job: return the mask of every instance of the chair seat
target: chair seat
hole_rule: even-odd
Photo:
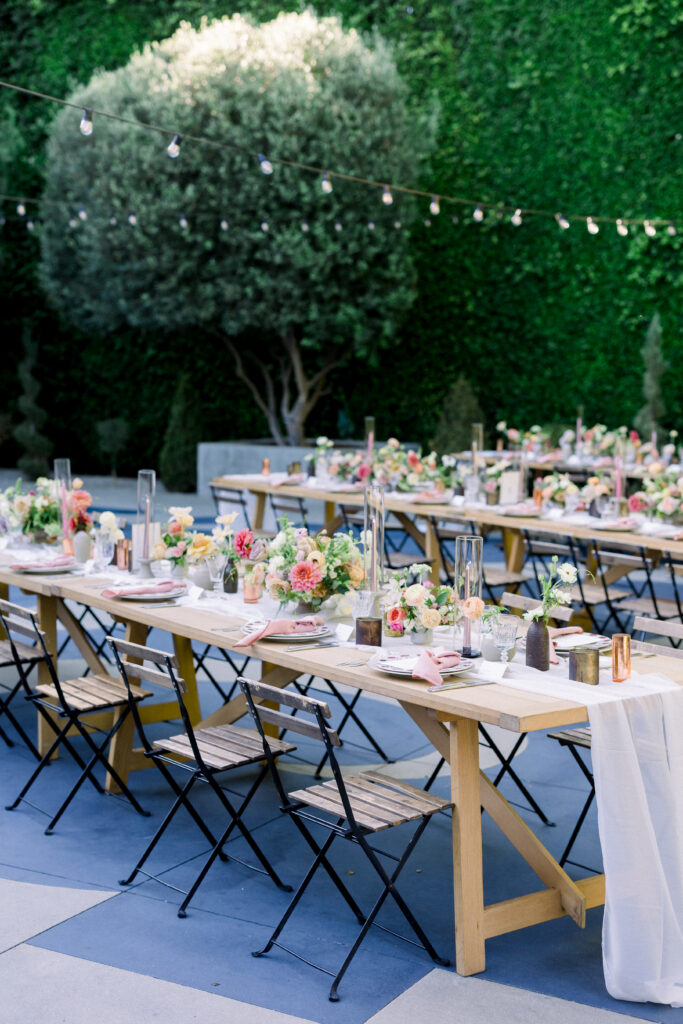
[[[344,781],[354,816],[358,824],[371,832],[376,832],[450,808],[453,804],[406,783],[371,772],[364,772],[357,776],[344,777]],[[290,798],[342,818],[346,816],[336,783],[332,780],[325,783],[289,793]]]
[[[643,597],[628,597],[620,603],[620,608],[628,610],[643,615],[655,618],[661,618],[666,619],[679,617],[679,609],[675,600],[671,599],[657,599],[656,607],[654,602],[651,598]]]
[[[591,748],[591,731],[589,727],[564,730],[549,732],[547,736],[561,743],[570,744],[574,744],[589,749]]]
[[[41,660],[42,654],[34,647],[23,643],[19,641],[15,641],[15,647],[22,662],[36,662]],[[14,660],[9,642],[4,640],[0,642],[0,666],[14,664]]]
[[[411,565],[432,565],[435,559],[428,559],[425,555],[417,553],[411,554],[398,551],[390,551],[385,554],[385,559],[388,567],[393,570],[397,570],[409,567]]]
[[[521,573],[510,571],[504,568],[495,568],[485,565],[483,572],[485,579],[489,586],[497,586],[518,585],[527,581],[533,577],[525,573]]]
[[[61,687],[68,706],[73,710],[79,712],[103,710],[128,704],[127,690],[123,682],[107,676],[93,675],[61,682]],[[56,688],[53,684],[37,684],[36,692],[59,703],[59,699]],[[131,692],[137,701],[151,695],[150,691],[146,691],[136,686],[131,686]]]
[[[583,596],[586,604],[595,605],[605,603],[608,598],[612,602],[621,601],[627,596],[627,592],[613,587],[607,587],[607,597],[604,588],[601,584],[586,582],[582,582]],[[578,586],[572,587],[572,600],[578,602],[582,601],[581,592]]]
[[[199,750],[206,765],[217,770],[221,770],[264,760],[263,743],[258,731],[230,725],[222,725],[194,731]],[[186,734],[182,733],[153,742],[153,747],[162,751],[181,755],[194,761],[194,756],[190,742]],[[284,741],[269,737],[268,742],[273,753],[277,755],[294,751],[296,747]]]

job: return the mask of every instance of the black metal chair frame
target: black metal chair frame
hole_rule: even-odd
[[[560,734],[556,735],[548,734],[562,746],[567,747],[589,784],[590,791],[559,861],[561,867],[568,863],[585,870],[594,871],[594,869],[568,858],[576,841],[595,796],[595,787],[593,773],[578,752],[576,743]]]
[[[244,518],[246,527],[251,530],[251,524],[249,516],[247,503],[244,497],[243,491],[236,488],[227,487],[211,484],[210,486],[212,494],[216,507],[217,513],[221,515],[221,504],[238,505]]]
[[[237,677],[243,674],[251,659],[249,655],[245,657],[241,667],[236,666],[230,652],[220,647],[214,648],[214,645],[206,644],[202,652],[193,651],[196,673],[201,671],[207,678],[217,691],[224,703],[232,699],[234,693],[238,687]],[[213,649],[217,650],[235,673],[235,678],[230,685],[230,689],[226,692],[206,664],[209,653]]]
[[[300,523],[295,523],[294,525],[308,528],[307,515],[307,510],[303,499],[297,496],[285,495],[273,495],[272,492],[269,496],[269,501],[274,520],[276,524],[285,516],[289,521],[289,515],[297,510],[300,517]]]
[[[216,859],[224,861],[232,860],[259,873],[268,875],[279,888],[291,892],[291,887],[283,883],[242,820],[244,813],[268,772],[268,764],[263,764],[246,795],[218,784],[217,778],[231,768],[218,769],[207,765],[200,750],[184,699],[187,688],[185,682],[175,671],[175,658],[170,654],[108,637],[119,672],[128,690],[130,710],[146,757],[151,759],[175,795],[175,800],[130,874],[119,882],[125,886],[130,885],[139,873],[185,895],[176,916],[186,918],[187,908]],[[182,805],[211,845],[211,850],[196,878],[186,892],[171,884],[163,878],[143,870],[144,865]],[[182,723],[195,763],[176,760],[169,753],[153,747],[145,731],[135,702],[132,697],[129,674],[173,689],[178,701]],[[228,816],[228,824],[217,839],[188,797],[196,782],[207,783]],[[262,866],[258,867],[222,851],[235,828],[239,831]],[[141,659],[153,660],[155,668],[123,661],[122,654]],[[187,782],[181,787],[171,773],[170,768],[178,769],[188,774]],[[246,759],[239,765],[261,762],[263,757]],[[240,803],[236,806],[227,797],[226,792],[239,798]]]
[[[339,744],[338,735],[326,725],[325,719],[330,717],[329,707],[323,702],[241,678],[240,685],[246,698],[250,713],[262,738],[265,756],[281,801],[280,811],[289,816],[314,854],[314,859],[283,915],[264,947],[251,954],[256,957],[262,956],[275,946],[333,978],[329,994],[330,1001],[338,1001],[338,987],[353,958],[372,925],[426,951],[432,960],[443,966],[448,966],[450,961],[440,958],[396,887],[396,882],[432,815],[423,815],[401,857],[370,845],[366,837],[374,833],[356,821],[342,774],[333,748]],[[285,790],[263,728],[263,721],[278,725],[293,717],[256,704],[254,697],[284,704],[313,718],[313,722],[295,718],[286,726],[311,738],[321,740],[325,745],[330,765],[345,815],[332,822],[313,813],[305,802],[291,800]],[[320,866],[324,869],[362,927],[338,971],[333,972],[276,941]],[[361,848],[384,886],[368,915],[364,914],[328,859],[328,851],[336,838],[345,838]],[[417,937],[418,942],[376,923],[377,914],[390,894]],[[330,833],[320,846],[316,841],[304,822],[320,826]],[[387,857],[397,864],[390,875],[378,857]]]
[[[33,755],[40,762],[41,756],[37,748],[26,732],[10,707],[11,703],[24,688],[24,683],[20,674],[18,675],[16,683],[8,687],[0,686],[0,717],[5,714],[16,732]],[[42,659],[42,654],[38,652],[31,659],[17,653],[24,670],[24,679],[29,673]],[[8,747],[13,748],[15,744],[0,725],[0,737]],[[0,662],[0,667],[16,666],[14,655],[12,659]]]
[[[609,594],[609,586],[605,581],[605,577],[609,564],[613,564],[615,556],[620,556],[626,565],[636,558],[640,558],[640,565],[634,565],[632,571],[642,570],[645,574],[645,580],[640,587],[631,578],[630,573],[625,574],[622,579],[629,587],[634,597],[641,598],[647,591],[653,601],[655,610],[658,608],[656,595],[651,575],[653,567],[645,548],[638,548],[635,557],[632,550],[620,550],[613,545],[617,543],[607,541],[600,543],[593,541],[592,546],[592,552],[595,558],[598,575],[602,583],[605,596],[605,601],[609,614],[603,625],[603,631],[610,621],[614,620],[618,632],[627,632],[625,624],[620,615],[625,613],[630,614],[627,609],[616,607]],[[677,588],[674,584],[674,591],[678,600]],[[657,614],[658,618],[664,617]]]
[[[8,637],[26,699],[36,706],[43,719],[55,735],[48,748],[16,798],[6,809],[14,810],[22,801],[51,819],[44,833],[49,836],[87,778],[98,792],[104,795],[105,789],[93,773],[94,767],[99,763],[120,789],[120,793],[139,814],[149,816],[103,752],[130,714],[128,705],[103,705],[96,709],[78,710],[69,705],[46,645],[45,635],[39,627],[34,613],[5,601],[0,601],[0,620]],[[49,765],[54,754],[60,747],[68,751],[81,770],[79,777],[55,814],[45,811],[25,797],[44,768]],[[57,705],[39,693],[31,690],[12,635],[13,630],[35,640],[41,651],[41,661],[47,666],[51,683],[57,695]],[[87,715],[100,714],[109,711],[118,711],[110,728],[104,729],[87,720]],[[74,747],[67,734],[73,730],[84,740],[91,754],[87,763]],[[92,733],[98,734],[99,744],[93,738]],[[54,719],[54,714],[61,722],[61,728]],[[85,725],[80,719],[86,719]]]
[[[532,531],[524,530],[526,555],[525,560],[531,560],[535,580],[538,578],[539,572],[548,573],[549,569],[547,559],[557,555],[572,563],[577,571],[576,585],[579,591],[579,601],[589,618],[593,629],[598,633],[604,632],[614,615],[613,603],[608,592],[608,586],[603,581],[603,587],[608,614],[604,620],[599,621],[595,613],[595,605],[587,602],[584,589],[584,580],[581,574],[581,569],[585,559],[585,555],[579,542],[571,536],[549,535],[541,537],[532,535]],[[620,628],[619,620],[615,619],[618,628]]]

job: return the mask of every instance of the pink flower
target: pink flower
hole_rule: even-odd
[[[415,451],[409,450],[407,454],[407,461],[413,470],[417,470],[421,465],[419,457]]]
[[[520,434],[518,429],[514,428],[510,428],[507,432],[507,436],[509,441],[516,443],[520,438]]]
[[[359,466],[358,471],[358,475],[360,480],[364,480],[370,475],[371,469],[369,465],[366,463]]]
[[[254,540],[253,532],[249,528],[245,528],[235,533],[234,544],[235,551],[239,558],[249,558]]]
[[[174,546],[168,549],[168,554],[170,558],[177,558],[182,556],[184,549],[179,545]]]
[[[174,520],[168,523],[168,533],[172,535],[178,535],[183,532],[183,528],[179,522]]]
[[[405,610],[399,607],[392,607],[387,612],[387,623],[393,628],[399,627],[402,622],[406,617],[406,613]]]
[[[632,444],[639,444],[640,440],[638,432],[632,429],[629,433],[629,439]]]
[[[322,573],[319,567],[312,562],[302,561],[296,564],[291,570],[289,574],[289,580],[294,591],[312,591],[322,580]]]
[[[647,509],[648,505],[647,501],[641,491],[631,495],[628,499],[628,507],[631,512],[638,513],[645,511]]]
[[[484,609],[484,603],[479,597],[471,597],[462,601],[461,607],[463,615],[468,619],[472,620],[476,620],[480,618]]]
[[[84,512],[90,505],[92,501],[91,495],[86,490],[75,490],[77,491],[72,491],[69,497],[69,505],[74,514],[77,514],[82,511]]]

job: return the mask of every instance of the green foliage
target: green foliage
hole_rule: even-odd
[[[196,469],[197,445],[202,438],[201,427],[201,414],[198,403],[198,396],[193,387],[189,374],[183,374],[180,378],[174,395],[163,443],[159,458],[159,471],[162,482],[168,491],[191,492],[196,491]]]
[[[99,421],[95,424],[98,441],[98,446],[101,453],[110,460],[111,475],[116,477],[117,467],[117,461],[125,448],[130,436],[130,430],[128,422],[122,417],[116,417]]]
[[[665,404],[662,392],[662,379],[668,367],[662,353],[662,328],[659,313],[655,312],[648,328],[645,341],[641,351],[644,365],[643,386],[643,395],[645,403],[634,419],[634,427],[647,439],[655,432],[661,432],[661,424],[665,411]]]
[[[472,443],[472,423],[482,423],[483,418],[480,405],[471,385],[464,375],[460,374],[445,397],[431,446],[440,454],[450,453],[469,449]]]
[[[48,414],[37,400],[42,386],[34,374],[38,363],[38,346],[31,336],[30,331],[26,327],[23,340],[24,356],[18,367],[18,377],[23,391],[18,400],[18,406],[23,418],[14,431],[14,435],[22,449],[22,453],[18,460],[18,466],[30,480],[49,472],[48,459],[53,447],[52,443],[41,431],[48,418]]]

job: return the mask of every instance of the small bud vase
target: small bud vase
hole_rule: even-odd
[[[77,531],[72,538],[73,553],[75,560],[80,563],[86,562],[89,558],[91,553],[92,543],[89,533],[86,531]]]
[[[547,625],[542,620],[533,620],[530,624],[526,636],[526,665],[540,671],[549,671],[549,664],[550,638]]]
[[[409,631],[409,638],[411,643],[418,645],[427,645],[433,642],[433,630],[429,629],[414,629]]]

